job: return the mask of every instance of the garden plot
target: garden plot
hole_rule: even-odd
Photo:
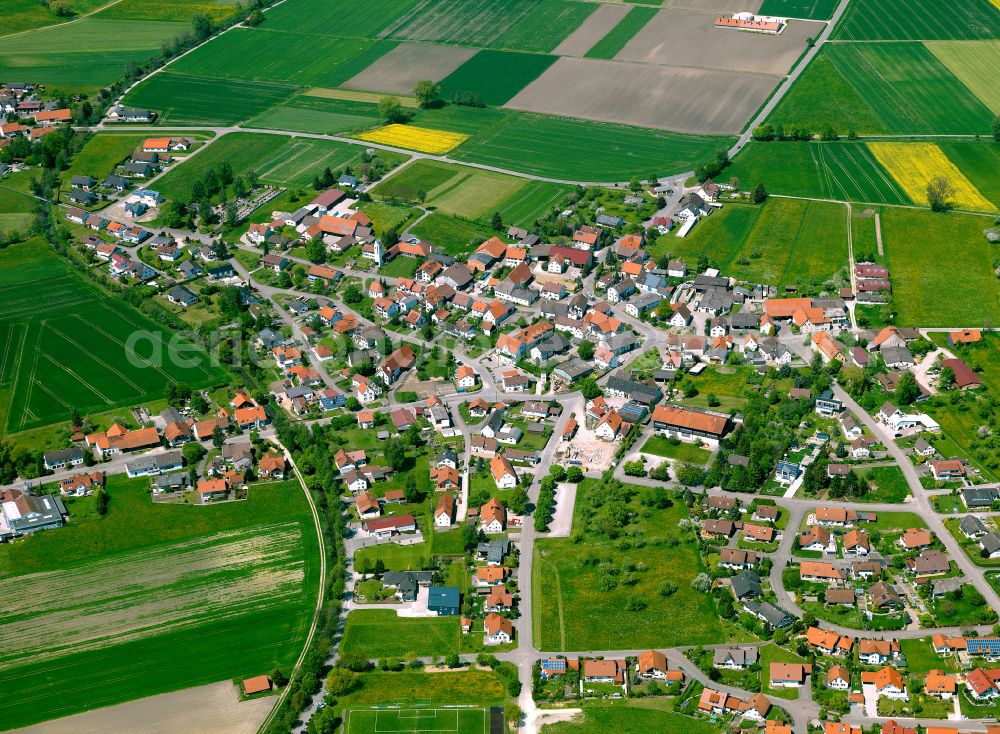
[[[564,56],[583,56],[627,15],[631,8],[623,3],[614,5],[610,4],[601,5],[572,33],[554,49],[553,54]]]
[[[704,68],[778,75],[786,73],[806,48],[806,39],[816,34],[817,25],[792,20],[780,35],[739,32],[713,26],[718,13],[711,10],[688,10],[671,5],[654,16],[623,48],[615,57],[616,60],[650,64],[683,66],[692,65]]]
[[[454,47],[411,44],[401,44],[346,82],[343,86],[352,89],[410,95],[418,81],[429,79],[436,82],[448,76],[475,54],[475,49]]]
[[[615,61],[561,58],[540,77],[508,102],[507,108],[683,132],[717,134],[739,134],[749,118],[762,104],[780,80],[777,76],[715,70],[633,64]]]

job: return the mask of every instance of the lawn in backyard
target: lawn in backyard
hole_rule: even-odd
[[[535,597],[548,601],[533,608],[533,645],[543,650],[627,649],[722,642],[726,638],[711,597],[692,590],[691,582],[703,568],[694,540],[677,526],[688,515],[685,507],[679,503],[665,509],[642,514],[630,529],[647,541],[640,553],[622,549],[617,541],[582,530],[595,511],[587,495],[598,490],[598,482],[587,479],[578,486],[573,525],[583,533],[584,540],[578,543],[573,539],[539,539],[536,544],[532,583]],[[676,584],[677,589],[665,597],[660,592],[664,580]],[[632,510],[638,510],[638,499],[631,500]],[[616,620],[614,625],[605,624],[610,617]]]
[[[699,446],[684,442],[673,442],[663,436],[654,435],[649,438],[641,448],[641,452],[679,461],[705,465],[711,457],[711,452]]]
[[[501,106],[544,72],[558,57],[543,54],[488,50],[482,50],[440,82],[441,95],[444,100],[451,100],[456,93],[467,92],[476,94],[486,105]]]
[[[899,12],[899,7],[891,0],[852,0],[834,33],[834,37],[839,40],[936,40],[966,40],[997,37],[1000,33],[1000,10],[988,0],[971,0],[950,6],[947,12],[943,12],[940,3],[935,0],[912,0],[906,4],[906,12]]]
[[[179,338],[119,300],[99,290],[40,240],[33,239],[0,251],[0,290],[5,306],[0,318],[0,343],[6,345],[0,357],[0,424],[8,434],[68,419],[74,408],[84,414],[122,407],[161,397],[168,383],[183,382],[197,389],[227,382],[226,373],[202,350],[183,340],[184,358],[179,350]]]
[[[155,110],[158,114],[157,123],[233,125],[242,122],[260,114],[286,100],[296,91],[296,87],[283,83],[229,79],[225,81],[164,71],[151,76],[129,92],[124,99],[125,104]]]
[[[318,543],[309,507],[297,481],[251,486],[249,500],[208,507],[151,504],[147,478],[110,477],[108,481],[109,509],[105,517],[96,514],[93,497],[71,500],[69,526],[0,548],[1,585],[6,613],[0,627],[5,643],[0,659],[2,674],[18,680],[19,696],[5,705],[5,726],[16,727],[132,699],[280,668],[290,672],[312,620],[319,574]],[[52,681],[68,677],[80,683],[52,697]]]
[[[770,193],[861,202],[869,202],[906,205],[912,202],[900,186],[876,159],[865,144],[845,142],[753,142],[743,150],[725,174],[739,178],[742,188],[749,189],[762,182]]]
[[[707,255],[711,263],[738,278],[761,283],[804,286],[824,283],[847,266],[847,221],[844,207],[833,203],[771,198],[762,206],[730,205],[700,223],[683,239],[672,233],[660,237],[655,248],[656,254],[670,253],[683,258],[693,266],[700,254]]]
[[[922,677],[931,670],[937,669],[947,672],[956,670],[955,657],[941,657],[934,651],[930,638],[921,638],[919,639],[904,639],[900,640],[901,651],[907,662],[907,670],[912,675],[918,675]]]
[[[776,696],[780,698],[795,700],[798,696],[798,688],[773,687],[769,685],[769,672],[771,663],[806,663],[804,659],[789,651],[772,644],[768,644],[758,649],[761,675],[762,692],[766,695]]]
[[[881,216],[883,238],[892,276],[893,300],[899,326],[936,327],[981,327],[985,322],[1000,323],[1000,287],[994,274],[993,250],[982,234],[991,220],[983,217],[953,213],[944,214],[908,209],[885,209]],[[928,294],[948,294],[947,297],[928,297]],[[962,283],[961,289],[953,287],[956,282]]]

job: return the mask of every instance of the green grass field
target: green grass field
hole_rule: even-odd
[[[369,49],[374,42],[363,39],[347,39],[273,30],[237,28],[198,48],[172,65],[171,70],[176,73],[209,78],[223,78],[315,86],[335,86],[343,80],[338,72],[341,65],[350,64]]]
[[[296,88],[286,84],[205,78],[167,72],[153,75],[126,95],[125,104],[149,108],[159,113],[158,124],[216,124],[223,125],[239,123],[267,111],[290,97]]]
[[[890,132],[907,133],[986,133],[993,114],[923,44],[917,43],[832,44],[827,51],[832,62],[872,108]]]
[[[237,175],[254,171],[262,181],[288,186],[306,186],[327,167],[334,170],[360,159],[364,152],[363,146],[336,141],[298,138],[266,134],[237,132],[223,136],[212,142],[207,150],[173,169],[157,182],[157,187],[165,197],[185,200],[189,197],[192,183],[206,171],[224,161],[228,161]],[[384,160],[395,163],[401,162],[406,156],[383,151],[380,156]]]
[[[668,253],[693,263],[702,252],[712,263],[739,278],[762,283],[803,286],[813,282],[822,283],[847,265],[847,221],[844,207],[839,204],[771,198],[761,207],[728,206],[699,224],[683,239],[671,234],[661,236],[652,250],[657,256]]]
[[[981,327],[985,322],[996,323],[1000,320],[1000,287],[993,272],[993,251],[981,232],[992,220],[988,218],[952,213],[944,215],[919,210],[887,209],[882,212],[882,230],[893,283],[893,303],[898,313],[897,323],[901,326],[918,326]],[[963,283],[961,288],[953,287],[956,282]]]
[[[124,160],[148,136],[142,133],[101,133],[92,136],[74,157],[64,176],[65,180],[74,175],[90,175],[100,181],[113,172],[116,165]]]
[[[472,251],[477,246],[487,239],[495,234],[489,227],[478,223],[437,213],[433,213],[415,225],[411,230],[414,235],[444,249],[446,253],[454,256]]]
[[[899,12],[900,7],[891,0],[854,0],[849,5],[834,33],[834,37],[839,40],[966,40],[998,37],[1000,33],[1000,10],[986,0],[973,0],[949,6],[948,12],[941,12],[942,6],[934,0],[913,0],[907,4],[905,12]]]
[[[26,79],[47,85],[49,94],[58,89],[76,92],[91,93],[124,76],[126,62],[131,61],[141,62],[159,50],[162,43],[181,33],[190,31],[190,23],[135,20],[103,19],[93,16],[72,24],[39,29],[18,35],[0,38],[0,78]]]
[[[862,498],[863,501],[883,503],[902,503],[910,493],[910,489],[901,469],[895,466],[887,466],[885,467],[877,467],[864,471],[859,471],[860,476],[874,484],[873,490]]]
[[[699,719],[672,712],[672,700],[651,698],[647,699],[635,699],[624,702],[601,701],[585,702],[582,713],[571,720],[544,725],[541,730],[542,734],[605,734],[609,732],[661,732],[673,734],[684,732],[688,734],[713,734],[718,731],[718,725]]]
[[[116,18],[136,20],[157,20],[189,23],[193,15],[202,14],[215,21],[220,21],[233,14],[237,0],[158,0],[154,3],[144,0],[122,0],[99,13],[100,18]]]
[[[650,437],[642,447],[640,451],[658,456],[702,465],[707,463],[712,456],[711,452],[693,444],[682,442],[674,444],[663,436],[654,435]]]
[[[342,655],[359,654],[366,658],[401,657],[410,652],[418,656],[441,656],[459,652],[461,647],[461,631],[458,617],[402,618],[397,616],[393,609],[380,610],[354,610],[349,613],[341,646]]]
[[[898,43],[834,43],[826,46],[769,117],[769,122],[819,132],[831,125],[843,135],[852,129],[861,134],[899,133],[904,134],[963,134],[986,133],[992,116],[990,111],[922,42]]]
[[[166,383],[183,381],[196,389],[226,382],[226,371],[211,362],[208,354],[167,331],[118,300],[103,294],[39,240],[30,240],[0,252],[0,290],[5,306],[0,318],[0,423],[8,434],[67,419],[74,407],[84,414],[134,404],[163,396]],[[184,344],[183,358],[178,348]]]
[[[349,0],[326,0],[319,4],[312,0],[289,0],[268,11],[266,28],[298,32],[307,27],[310,34],[346,37],[375,38],[389,24],[415,6],[418,0],[381,0],[377,3],[358,4]],[[350,18],[350,22],[344,22],[345,18]]]
[[[542,54],[484,50],[479,52],[440,82],[442,98],[449,100],[455,92],[475,92],[487,105],[501,106],[544,72],[558,57]]]
[[[626,649],[721,642],[725,637],[711,597],[695,592],[689,584],[703,567],[694,542],[677,531],[678,522],[688,515],[681,504],[639,518],[632,529],[648,542],[640,551],[622,550],[615,540],[584,533],[585,540],[579,543],[572,539],[539,539],[536,545],[532,583],[534,597],[546,601],[533,607],[533,645],[542,650],[587,650]],[[634,584],[619,584],[607,591],[601,591],[599,582],[610,574],[603,564],[612,564],[618,570],[625,562],[644,563],[647,569],[634,571]],[[586,496],[597,483],[586,479],[579,487],[574,512],[574,528],[583,527],[587,517],[595,511]],[[672,581],[679,587],[671,596],[663,597],[658,591],[664,579]],[[633,599],[641,599],[646,605],[641,609],[628,610],[627,605]],[[676,545],[663,541],[670,535],[679,541]]]
[[[1000,64],[1000,41],[993,40],[964,42],[929,42],[925,44],[928,49],[993,112],[1000,114],[1000,89],[990,81],[993,72]]]
[[[690,135],[614,124],[507,111],[499,118],[477,129],[475,135],[450,155],[455,159],[514,169],[538,175],[574,180],[613,181],[627,180],[633,176],[646,176],[652,171],[659,173],[684,170],[712,157],[718,149],[731,145],[732,138]],[[424,122],[433,127],[435,120],[433,115],[427,115]],[[470,117],[481,111],[469,110]],[[452,129],[446,124],[440,127]]]
[[[763,181],[770,193],[851,201],[897,204],[911,204],[910,199],[872,154],[864,144],[848,142],[783,142],[769,143],[753,142],[743,150],[726,173],[739,179],[742,188],[748,189]]]
[[[731,145],[734,139],[727,137],[703,136],[490,108],[474,108],[448,104],[441,108],[415,111],[412,125],[461,133],[471,137],[448,155],[455,160],[479,163],[552,178],[595,181],[623,181],[635,176],[646,177],[652,172],[662,174],[690,169],[715,155],[718,149]],[[274,128],[318,132],[328,129],[349,129],[363,122],[350,118],[368,117],[372,126],[380,122],[376,104],[354,100],[298,96],[278,104],[273,101],[258,106],[257,114],[266,113],[251,122],[255,126],[270,125],[270,115],[278,116]],[[193,103],[185,102],[172,110],[170,120],[178,116],[231,117],[239,115],[227,109],[216,110],[209,105],[196,114]],[[286,106],[297,110],[303,107],[318,111],[306,121],[296,120],[296,112],[284,112]],[[177,76],[176,83],[189,85],[209,81]],[[153,94],[143,104],[155,108]],[[180,94],[181,100],[191,96],[190,90]],[[250,103],[243,102],[240,109],[246,109]],[[146,83],[153,84],[161,74]]]
[[[456,734],[482,734],[489,730],[489,717],[486,709],[476,707],[464,708],[439,708],[431,707],[409,708],[352,709],[349,713],[345,725],[345,734],[380,734],[390,732],[452,732]]]
[[[758,11],[759,14],[772,16],[823,20],[829,19],[837,5],[836,0],[765,0]]]
[[[582,23],[594,9],[593,5],[572,0],[431,0],[420,4],[388,25],[382,34],[402,40],[449,43],[484,47],[539,52],[549,52]]]
[[[5,188],[0,188],[0,232],[26,231],[34,218],[33,213],[36,201],[29,196],[17,191]]]
[[[106,4],[110,0],[74,0],[69,4],[74,16],[69,18],[58,16],[45,5],[34,0],[6,0],[3,9],[4,26],[3,35],[20,33],[34,29],[65,22],[85,13],[91,12]]]
[[[428,160],[418,160],[373,189],[373,196],[424,204],[441,213],[484,222],[499,210],[505,223],[529,225],[552,208],[569,189],[565,186],[534,181],[474,168]]]
[[[651,18],[659,12],[659,8],[643,6],[637,6],[630,9],[626,16],[584,55],[589,58],[612,59],[625,45]]]
[[[148,479],[111,478],[108,484],[110,503],[107,516],[97,516],[91,498],[75,499],[70,505],[70,525],[0,548],[0,567],[6,575],[0,582],[6,612],[0,626],[5,643],[0,655],[0,672],[19,681],[19,697],[6,701],[4,725],[11,728],[167,691],[268,672],[279,666],[289,672],[300,650],[312,618],[318,582],[318,548],[311,512],[297,482],[252,487],[248,501],[208,507],[153,505],[148,496]],[[68,678],[78,682],[53,696],[53,685]]]

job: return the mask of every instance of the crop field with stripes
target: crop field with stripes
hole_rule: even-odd
[[[108,513],[100,517],[93,508],[93,497],[72,500],[73,522],[56,532],[44,533],[0,548],[0,592],[5,600],[5,613],[0,622],[0,675],[18,682],[18,698],[5,701],[5,729],[169,691],[281,669],[290,670],[307,633],[317,592],[319,564],[316,534],[305,497],[297,481],[252,484],[248,500],[203,507],[151,503],[147,478],[128,479],[119,475],[108,478]],[[54,681],[75,681],[53,697]]]
[[[176,337],[137,312],[97,291],[40,242],[32,241],[9,248],[0,255],[0,295],[5,305],[0,318],[0,427],[8,434],[68,419],[74,408],[84,414],[133,404],[162,396],[167,383],[175,382],[201,388],[226,381],[224,370],[211,364],[208,353]]]

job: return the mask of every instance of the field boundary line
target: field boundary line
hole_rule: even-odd
[[[320,575],[317,593],[317,598],[312,621],[301,651],[289,676],[289,681],[296,678],[309,651],[317,629],[324,602],[327,579],[327,568],[328,562],[321,521],[311,493],[290,453],[276,437],[269,439],[280,448],[291,466],[309,505],[316,533],[316,539],[319,547],[320,563]],[[257,729],[258,734],[263,733],[274,719],[282,704],[287,698],[291,689],[290,683],[283,690],[268,715]]]

